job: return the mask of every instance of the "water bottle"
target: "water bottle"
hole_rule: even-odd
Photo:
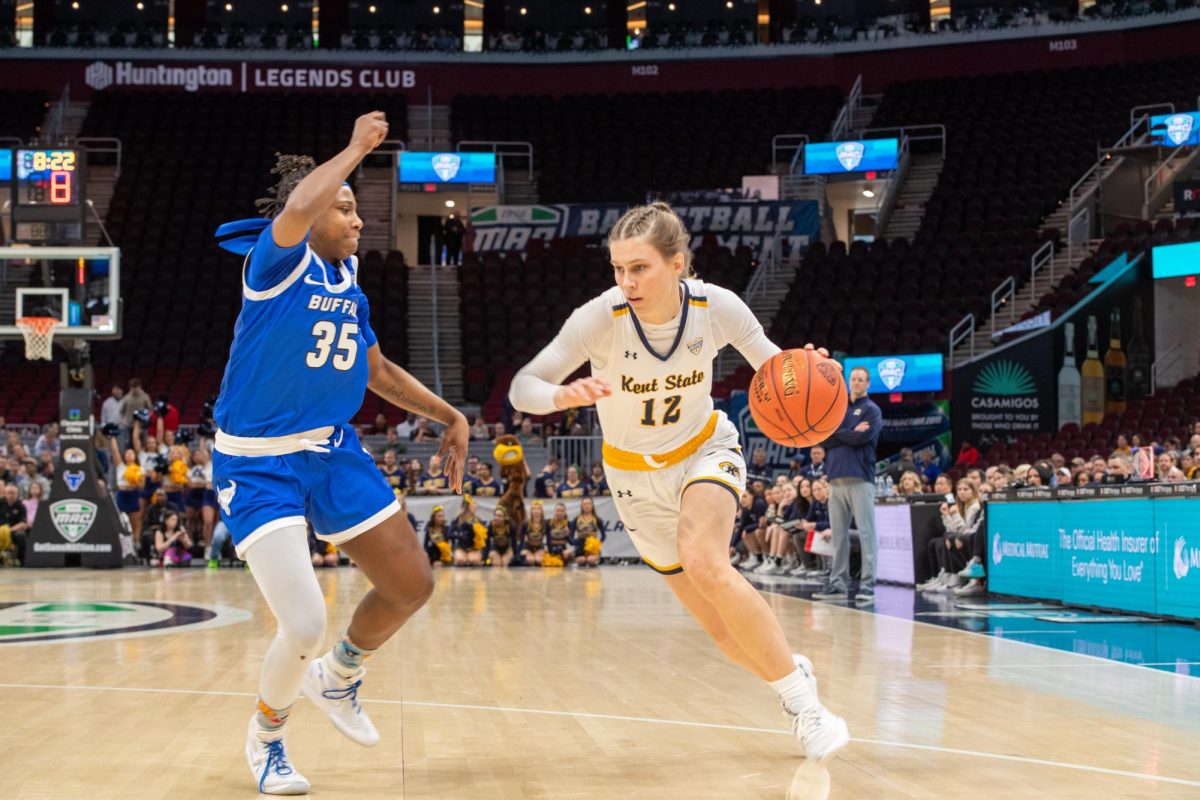
[[[884,496],[892,496],[894,492],[894,483],[892,478],[890,474],[885,476],[885,491]]]

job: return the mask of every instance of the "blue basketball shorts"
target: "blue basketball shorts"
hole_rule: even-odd
[[[396,497],[350,425],[338,425],[290,436],[254,439],[217,433],[213,458],[213,480],[222,519],[229,530],[239,558],[256,541],[274,531],[311,522],[317,537],[338,546],[373,528],[400,510]]]

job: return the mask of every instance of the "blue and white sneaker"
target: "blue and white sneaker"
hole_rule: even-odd
[[[259,793],[271,795],[303,795],[310,791],[310,783],[290,765],[285,752],[285,736],[282,729],[271,731],[262,729],[257,723],[256,718],[252,716],[249,725],[246,747],[246,755],[251,770],[257,783]]]
[[[311,663],[301,688],[305,697],[328,715],[335,728],[351,740],[363,746],[375,746],[380,740],[380,735],[357,699],[357,692],[361,685],[365,669],[360,668],[354,677],[346,680],[326,667],[323,658],[318,658]]]

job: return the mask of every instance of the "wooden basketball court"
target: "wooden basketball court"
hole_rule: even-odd
[[[312,796],[335,798],[945,798],[1194,798],[1200,796],[1200,679],[769,593],[795,647],[816,662],[823,700],[849,721],[853,741],[822,769],[802,766],[771,690],[723,660],[653,572],[643,568],[606,567],[591,572],[515,570],[440,571],[433,602],[372,660],[362,694],[384,741],[365,750],[346,740],[303,699],[292,716],[289,753],[313,785]],[[0,796],[7,798],[238,798],[256,793],[242,751],[261,661],[274,629],[273,619],[247,571],[0,571]],[[330,642],[367,586],[358,571],[342,567],[319,574],[331,614]]]

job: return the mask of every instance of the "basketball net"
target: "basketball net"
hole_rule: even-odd
[[[29,360],[52,360],[52,346],[55,327],[61,324],[59,320],[52,317],[24,317],[16,320],[16,324],[21,330],[25,344],[25,357]]]

